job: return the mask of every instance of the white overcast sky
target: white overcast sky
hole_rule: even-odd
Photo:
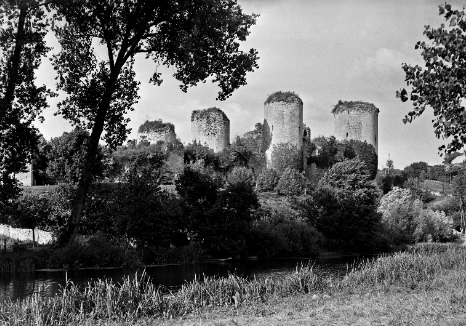
[[[312,138],[320,135],[329,136],[334,133],[334,119],[330,109],[340,100],[359,100],[373,103],[380,109],[379,120],[379,167],[383,166],[389,155],[397,168],[403,168],[413,162],[424,161],[432,165],[442,161],[437,148],[446,141],[435,138],[432,124],[433,114],[431,108],[411,124],[403,125],[402,120],[411,107],[411,103],[403,103],[395,97],[395,92],[405,86],[401,63],[422,64],[420,50],[413,50],[417,41],[426,39],[423,33],[425,25],[438,26],[444,21],[438,14],[438,5],[445,2],[438,0],[237,0],[246,13],[261,14],[247,41],[242,44],[243,49],[256,48],[259,53],[259,69],[247,75],[247,85],[239,89],[225,102],[216,101],[218,86],[209,82],[190,89],[184,94],[179,88],[179,84],[172,76],[172,68],[158,68],[163,74],[164,82],[160,87],[147,83],[157,65],[141,56],[136,59],[137,78],[141,81],[139,102],[130,114],[132,132],[129,139],[136,139],[137,127],[147,119],[153,120],[158,119],[174,123],[177,134],[185,144],[191,141],[190,115],[192,111],[216,106],[222,109],[230,119],[231,129],[231,139],[253,129],[255,123],[263,121],[263,103],[268,95],[277,90],[296,92],[304,101],[304,121],[311,129]],[[73,128],[59,116],[54,116],[59,98],[50,99],[50,108],[44,112],[45,122],[37,126],[46,139],[59,136],[65,131],[69,131]],[[48,60],[44,60],[38,74],[38,83],[47,83],[53,90],[55,73]],[[57,52],[60,48],[52,35],[47,35],[47,43]],[[457,9],[462,9],[463,1],[449,1]]]

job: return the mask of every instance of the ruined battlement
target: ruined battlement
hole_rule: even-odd
[[[335,121],[335,137],[339,140],[352,139],[366,142],[373,145],[378,154],[378,117],[379,109],[374,104],[360,101],[339,101],[332,110]]]
[[[192,140],[204,145],[205,144],[216,152],[219,152],[228,147],[230,143],[230,121],[224,112],[218,108],[214,107],[203,110],[194,110],[191,115],[191,122]]]
[[[146,120],[145,123],[140,126],[138,130],[137,141],[140,142],[145,140],[152,144],[158,143],[156,142],[161,141],[168,143],[176,141],[176,136],[175,129],[174,125],[168,122],[164,123],[162,120],[158,120],[150,121]]]

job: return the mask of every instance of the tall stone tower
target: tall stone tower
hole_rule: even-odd
[[[191,117],[191,125],[192,139],[203,145],[205,144],[216,152],[219,152],[228,147],[230,143],[230,121],[224,112],[218,108],[214,107],[204,110],[193,110]]]
[[[379,109],[374,104],[358,101],[339,101],[332,111],[335,121],[335,132],[334,134],[337,140],[353,139],[354,140],[365,141],[369,144],[372,144],[378,155],[378,117]]]
[[[275,92],[268,97],[264,104],[263,145],[266,150],[267,163],[267,167],[273,166],[272,157],[272,153],[274,145],[290,143],[297,146],[298,150],[303,151],[303,138],[311,135],[305,134],[311,132],[305,130],[303,123],[303,103],[299,96],[293,92]]]

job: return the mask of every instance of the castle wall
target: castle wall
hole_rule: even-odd
[[[377,154],[378,152],[378,110],[370,111],[359,110],[350,108],[334,114],[335,124],[335,132],[334,134],[337,140],[353,139],[354,140],[365,141],[369,144],[372,144],[375,148]]]
[[[217,153],[228,147],[230,143],[230,121],[222,111],[218,109],[214,110],[208,109],[207,110],[193,111],[191,124],[192,140],[204,145],[206,145]]]
[[[145,140],[152,144],[156,144],[158,141],[162,141],[167,143],[174,142],[176,139],[176,135],[174,130],[171,130],[167,125],[167,127],[147,132],[144,132],[138,133],[137,138],[138,143],[144,140]]]
[[[27,172],[22,172],[15,175],[15,178],[24,186],[31,186],[35,185],[34,179],[33,172],[32,164],[27,164],[26,168],[27,170]]]
[[[283,143],[289,143],[297,146],[300,151],[303,147],[303,137],[304,133],[303,118],[303,106],[302,102],[295,101],[291,102],[281,102],[272,102],[264,105],[264,126],[265,142],[264,147],[267,148],[266,153],[268,167],[272,166],[271,158],[273,146]]]

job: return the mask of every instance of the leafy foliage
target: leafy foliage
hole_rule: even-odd
[[[306,178],[297,170],[289,167],[288,166],[280,177],[279,181],[276,188],[278,194],[290,196],[298,196],[304,193],[304,191],[306,188]]]
[[[466,140],[466,118],[464,114],[464,108],[461,102],[466,95],[466,90],[464,86],[465,78],[463,68],[466,62],[465,55],[466,33],[465,10],[454,10],[450,4],[439,5],[439,15],[444,16],[448,26],[444,24],[438,27],[425,26],[424,34],[429,41],[416,42],[415,49],[421,49],[421,55],[425,63],[425,68],[417,65],[412,66],[405,63],[401,66],[406,75],[405,80],[409,88],[396,91],[396,96],[404,102],[411,100],[413,108],[403,120],[404,123],[412,121],[423,113],[428,106],[432,107],[434,111],[433,125],[436,136],[446,138],[452,137],[450,142],[447,146],[443,145],[439,147],[439,151],[445,148],[447,152],[453,152],[463,147]]]
[[[234,167],[230,173],[228,175],[227,180],[230,185],[239,184],[239,183],[243,183],[251,187],[255,186],[254,185],[254,176],[253,172],[249,169],[245,167]]]
[[[302,101],[300,97],[296,93],[289,91],[284,91],[286,92],[281,91],[277,91],[269,95],[264,103],[264,104],[268,104],[274,102],[286,102],[290,103],[294,102],[301,103],[302,105]]]
[[[31,192],[25,192],[14,202],[14,209],[9,222],[14,227],[30,229],[32,230],[33,238],[33,247],[35,242],[35,229],[47,225],[51,207],[49,200],[46,194],[35,193]]]
[[[43,109],[48,108],[47,97],[55,95],[45,86],[36,86],[35,81],[35,72],[41,62],[42,57],[46,56],[49,49],[45,44],[44,38],[47,32],[48,22],[45,9],[47,1],[35,1],[22,0],[20,1],[1,1],[0,6],[0,67],[0,203],[0,210],[7,209],[9,200],[15,198],[19,193],[16,180],[13,175],[21,171],[29,160],[38,142],[38,132],[32,123],[37,119],[43,119],[40,115]]]
[[[309,222],[313,226],[327,238],[326,243],[329,248],[350,248],[354,250],[374,250],[374,244],[376,240],[376,232],[380,224],[380,214],[376,212],[379,194],[371,179],[370,175],[364,163],[357,160],[348,160],[336,164],[329,170],[319,182],[318,187],[307,202],[307,214]]]
[[[279,176],[277,172],[273,169],[263,169],[262,171],[257,178],[257,189],[259,192],[270,191],[274,190],[277,185],[279,181]]]
[[[76,227],[81,219],[92,178],[90,171],[95,164],[99,141],[103,132],[105,141],[112,149],[121,144],[128,133],[126,113],[131,110],[138,99],[138,83],[135,79],[134,66],[136,54],[143,53],[157,64],[173,67],[175,78],[181,82],[180,89],[184,91],[209,77],[220,86],[218,100],[225,100],[235,90],[246,83],[246,73],[257,68],[257,52],[253,49],[243,52],[238,41],[245,41],[251,26],[255,23],[257,15],[245,15],[235,0],[183,2],[175,1],[144,1],[73,0],[54,2],[54,10],[65,19],[65,24],[55,25],[55,31],[61,47],[60,53],[54,56],[53,63],[58,75],[58,88],[69,95],[60,103],[58,112],[75,125],[92,131],[86,155],[85,169],[81,175],[73,207],[69,234],[74,238],[76,234]],[[107,58],[98,57],[94,49],[95,39],[107,50]],[[162,83],[161,73],[156,71],[150,81],[158,86]]]
[[[415,162],[409,165],[410,166],[405,167],[404,172],[407,174],[408,178],[420,178],[422,173],[427,174],[428,170],[428,164],[425,162]]]
[[[77,183],[85,166],[85,157],[86,149],[89,139],[89,132],[77,128],[70,132],[64,132],[62,136],[51,139],[49,146],[46,147],[47,165],[46,172],[49,178],[59,183]],[[104,167],[102,162],[103,156],[102,149],[99,148],[98,156],[91,172],[94,177],[101,177],[103,172]]]
[[[378,211],[382,213],[382,224],[387,235],[391,243],[395,245],[407,244],[424,241],[444,241],[452,238],[452,221],[451,217],[447,217],[445,213],[441,211],[434,211],[430,209],[423,209],[421,200],[414,198],[412,192],[408,189],[402,189],[395,186],[393,190],[382,197]]]
[[[158,120],[150,121],[146,120],[138,129],[139,134],[140,133],[145,133],[165,128],[168,128],[173,131],[175,129],[173,124],[168,122],[164,123],[162,120]]]
[[[347,159],[351,159],[358,158],[359,160],[364,162],[369,170],[371,176],[373,179],[377,176],[378,157],[374,147],[366,142],[355,140],[345,140],[341,142],[337,141],[334,136],[327,137],[321,136],[313,139],[308,154],[308,163],[315,163],[318,168],[328,169],[336,163],[341,162]]]

